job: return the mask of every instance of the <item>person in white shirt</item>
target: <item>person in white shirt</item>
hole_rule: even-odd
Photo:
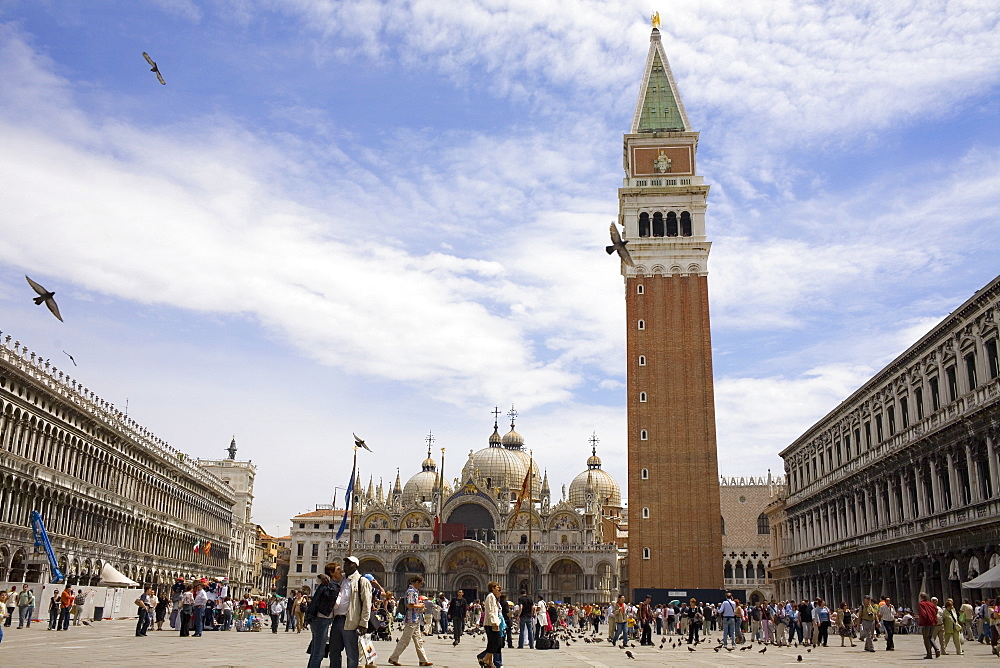
[[[886,641],[886,646],[885,651],[894,651],[894,643],[893,639],[894,635],[896,615],[896,610],[891,603],[891,599],[887,596],[882,601],[878,609],[879,618],[885,631]]]
[[[195,634],[194,632],[193,637],[201,637],[203,629],[205,611],[208,599],[207,593],[202,583],[196,583],[194,586],[193,617]]]
[[[285,600],[279,595],[273,593],[268,602],[268,612],[271,619],[271,628],[273,634],[277,634],[281,616],[285,609]]]

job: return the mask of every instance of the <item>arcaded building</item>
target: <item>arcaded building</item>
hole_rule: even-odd
[[[722,550],[708,290],[708,258],[710,249],[705,220],[709,187],[698,173],[696,162],[699,134],[690,125],[658,31],[654,26],[631,129],[624,137],[623,158],[626,175],[619,191],[619,220],[633,264],[621,261],[626,307],[629,532],[628,567],[629,588],[659,590],[667,598],[670,590],[718,591],[723,585]]]
[[[728,591],[743,592],[741,600],[752,603],[768,601],[774,596],[775,592],[770,573],[770,562],[773,552],[769,519],[765,511],[784,492],[784,481],[782,477],[773,477],[769,471],[766,477],[754,476],[722,477],[720,481],[720,500],[722,512],[722,542],[724,587]]]
[[[921,589],[941,598],[964,596],[960,584],[1000,563],[1000,367],[998,363],[998,320],[1000,316],[1000,276],[982,288],[783,451],[788,492],[768,508],[773,541],[772,571],[780,597],[808,598],[814,596],[857,604],[864,594],[887,595],[913,606]]]
[[[229,486],[94,393],[7,335],[0,344],[0,582],[40,582],[46,561],[41,555],[35,556],[30,514],[37,509],[45,522],[59,568],[71,585],[97,585],[103,565],[108,564],[138,583],[148,585],[167,583],[177,576],[228,576],[234,492]]]

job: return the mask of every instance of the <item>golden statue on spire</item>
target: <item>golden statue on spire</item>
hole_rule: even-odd
[[[660,29],[661,24],[660,16],[658,10],[652,14],[651,19],[653,29]]]

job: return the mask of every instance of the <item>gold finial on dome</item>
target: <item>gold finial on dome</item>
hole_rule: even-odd
[[[435,438],[430,431],[428,435],[425,439],[427,443],[427,457],[422,464],[422,470],[427,471],[434,471],[436,468],[436,464],[431,455],[431,448]]]
[[[661,25],[661,21],[660,16],[658,10],[652,14],[651,19],[652,27],[655,29],[659,29]]]

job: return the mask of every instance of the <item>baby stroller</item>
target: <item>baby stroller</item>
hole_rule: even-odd
[[[374,640],[392,641],[391,633],[389,629],[388,618],[388,613],[382,608],[372,611],[372,615],[376,618],[377,629],[372,635]]]

